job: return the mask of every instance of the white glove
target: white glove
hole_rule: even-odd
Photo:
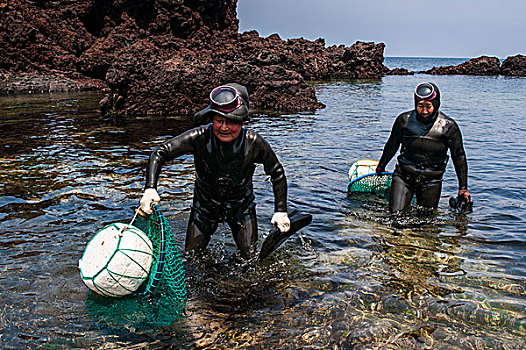
[[[277,226],[281,232],[288,232],[290,228],[290,219],[288,218],[288,214],[285,212],[275,212],[271,220],[271,224],[273,224],[277,225]]]
[[[152,201],[156,204],[160,203],[160,198],[155,188],[149,188],[144,191],[142,199],[140,201],[140,207],[143,212],[147,214],[152,214],[153,212],[151,206]]]

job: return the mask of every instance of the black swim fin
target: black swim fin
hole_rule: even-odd
[[[451,196],[449,200],[449,206],[458,214],[463,214],[470,213],[472,212],[473,202],[472,200],[468,202],[464,197],[458,198],[459,197],[455,197]]]
[[[259,261],[261,261],[267,257],[273,252],[287,239],[295,233],[311,223],[312,221],[312,214],[294,214],[289,217],[291,222],[289,232],[281,232],[277,227],[273,227],[265,240],[262,245],[259,255]]]

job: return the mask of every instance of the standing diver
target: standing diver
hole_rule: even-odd
[[[152,201],[158,203],[160,198],[156,190],[161,167],[168,161],[185,154],[193,154],[196,174],[193,202],[188,223],[185,244],[185,252],[200,253],[206,249],[220,222],[226,222],[231,229],[236,244],[243,258],[252,257],[258,237],[258,229],[252,178],[257,164],[263,164],[265,173],[270,176],[274,195],[274,212],[271,222],[282,232],[289,232],[290,222],[287,212],[287,181],[283,167],[268,142],[256,132],[243,127],[249,116],[249,98],[247,88],[234,82],[213,89],[210,95],[210,105],[194,115],[195,120],[203,121],[211,119],[212,123],[191,129],[165,142],[156,148],[150,156],[147,168],[145,189],[141,202],[141,210],[149,215],[152,211],[150,205]]]
[[[389,212],[398,212],[407,210],[415,193],[418,206],[437,209],[441,193],[442,181],[448,159],[447,151],[450,150],[459,185],[458,196],[458,202],[470,203],[471,199],[467,186],[467,177],[468,167],[460,129],[455,121],[439,111],[440,101],[440,93],[438,87],[432,83],[421,83],[416,88],[414,94],[415,109],[401,114],[396,119],[393,125],[390,136],[384,148],[376,170],[378,174],[384,173],[386,166],[402,145],[392,179],[389,206]]]

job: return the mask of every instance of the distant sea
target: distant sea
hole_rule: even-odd
[[[398,68],[405,68],[411,71],[423,71],[431,69],[434,67],[447,66],[452,66],[460,64],[472,58],[450,58],[428,57],[385,57],[384,61],[384,65],[391,69]]]

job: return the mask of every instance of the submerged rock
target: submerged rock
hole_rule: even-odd
[[[324,106],[317,101],[314,89],[306,80],[381,78],[388,70],[383,64],[384,44],[358,42],[348,48],[342,45],[326,47],[323,39],[312,41],[303,39],[283,40],[275,34],[263,39],[256,31],[238,33],[237,0],[168,0],[114,1],[80,0],[35,1],[14,0],[0,4],[0,45],[3,53],[0,58],[0,73],[32,73],[48,76],[60,76],[108,91],[108,95],[101,103],[102,112],[158,115],[173,114],[192,114],[206,105],[209,91],[219,84],[235,81],[247,86],[251,95],[251,108],[278,111],[311,111]]]

